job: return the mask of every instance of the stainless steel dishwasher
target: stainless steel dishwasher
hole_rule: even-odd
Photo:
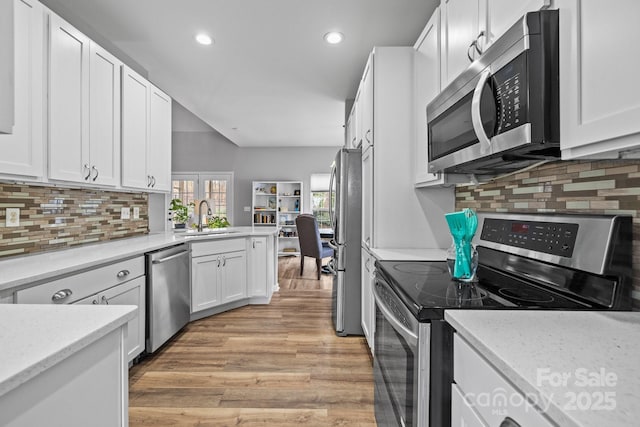
[[[188,245],[182,244],[163,250],[146,254],[147,270],[147,326],[146,349],[147,353],[153,353],[190,321],[190,298],[189,257],[190,251]]]

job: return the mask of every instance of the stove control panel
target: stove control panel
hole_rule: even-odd
[[[544,253],[570,258],[573,254],[579,226],[573,223],[526,221],[486,218],[483,227],[480,238],[483,240]]]

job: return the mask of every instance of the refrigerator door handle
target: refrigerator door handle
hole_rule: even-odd
[[[330,176],[329,191],[330,189],[329,196],[329,213],[331,226],[333,230],[335,236],[336,227],[334,207],[334,202],[333,204],[334,196],[334,190],[333,185],[335,180],[336,170],[336,166],[333,162]]]
[[[336,250],[338,249],[338,245],[334,238],[328,241],[328,244],[331,249]]]

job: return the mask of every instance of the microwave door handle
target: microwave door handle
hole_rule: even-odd
[[[488,68],[482,72],[480,79],[475,88],[472,100],[471,111],[472,124],[476,135],[480,143],[480,148],[481,154],[488,154],[491,150],[491,142],[485,131],[482,123],[481,110],[481,99],[484,86],[487,82],[490,76],[490,69]]]

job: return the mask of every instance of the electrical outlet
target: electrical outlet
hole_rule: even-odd
[[[249,212],[251,211],[251,207],[247,206],[244,207],[244,212]]]
[[[20,223],[20,209],[18,208],[7,208],[6,211],[6,227],[18,227]]]
[[[140,218],[140,208],[138,207],[134,207],[133,210],[133,219],[136,220]]]
[[[122,207],[121,210],[121,220],[125,220],[130,219],[130,217],[131,211],[129,207]]]

